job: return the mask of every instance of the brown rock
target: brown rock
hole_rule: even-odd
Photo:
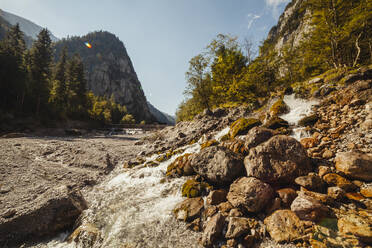
[[[244,215],[239,209],[235,208],[231,209],[229,213],[229,217],[243,217]]]
[[[370,216],[369,218],[364,217],[354,214],[351,213],[346,215],[342,217],[338,220],[338,226],[339,232],[345,235],[349,235],[350,234],[354,235],[358,237],[363,241],[370,244],[372,243],[372,229],[371,220]]]
[[[261,127],[253,127],[248,133],[246,137],[245,144],[245,149],[248,151],[250,151],[248,150],[257,146],[271,138],[271,137],[275,135],[275,133],[273,130]]]
[[[321,178],[322,177],[327,174],[332,172],[331,168],[327,166],[319,166],[318,169],[318,174]]]
[[[317,174],[313,173],[310,173],[306,176],[297,177],[295,180],[296,184],[297,184],[309,190],[316,191],[322,191],[324,187],[324,183],[323,181]]]
[[[212,217],[206,224],[202,237],[202,245],[206,246],[207,247],[212,247],[212,246],[222,235],[222,231],[224,227],[225,223],[225,217],[219,213],[218,213]]]
[[[345,193],[346,198],[348,198],[350,200],[356,201],[360,201],[365,199],[365,197],[363,197],[360,193],[352,192],[350,193]]]
[[[315,221],[321,218],[326,216],[328,212],[328,208],[325,206],[318,200],[312,197],[306,195],[302,193],[303,194],[299,194],[297,198],[293,201],[291,205],[291,209],[300,219],[304,220]]]
[[[226,241],[226,243],[227,247],[231,248],[239,246],[238,245],[238,241],[234,239],[230,239]]]
[[[278,210],[265,219],[264,222],[271,237],[277,242],[290,242],[297,239],[303,235],[304,228],[301,220],[297,217],[295,213],[289,210]]]
[[[230,202],[226,201],[227,202],[220,203],[218,206],[218,208],[221,213],[226,213],[226,214],[230,212],[230,211],[233,207]]]
[[[341,200],[345,197],[345,193],[346,193],[344,190],[339,187],[329,187],[327,190],[327,195],[336,200]]]
[[[336,167],[337,170],[342,172],[348,177],[359,180],[368,181],[372,181],[372,156],[369,154],[364,154],[357,152],[347,152],[343,153],[338,153],[335,159]]]
[[[368,198],[372,198],[372,183],[367,184],[363,185],[360,189],[360,193],[364,196]]]
[[[323,157],[325,159],[329,159],[333,157],[334,156],[333,152],[327,149],[326,148],[323,152],[322,158]]]
[[[309,137],[311,138],[305,138],[301,139],[300,143],[301,143],[304,148],[306,148],[306,149],[315,147],[318,143],[318,140],[315,138]]]
[[[226,201],[227,191],[223,189],[221,189],[217,190],[211,191],[207,197],[207,204],[212,205],[217,205],[221,203]]]
[[[207,218],[212,216],[218,212],[218,210],[217,206],[210,206],[206,208],[204,212],[205,217]]]
[[[329,173],[324,176],[323,179],[329,186],[336,186],[341,188],[346,191],[350,191],[356,189],[356,185],[353,184],[353,183],[339,175],[334,173]]]
[[[199,217],[204,207],[204,202],[202,198],[200,197],[196,197],[198,198],[188,198],[186,199],[182,202],[176,205],[176,206],[174,210],[174,214],[175,214],[177,219],[189,222]]]
[[[251,177],[245,177],[238,179],[230,186],[230,190],[227,196],[228,201],[235,207],[238,208],[240,207],[247,210],[249,212],[260,212],[273,197],[274,193],[272,188],[267,184],[255,178]]]
[[[93,224],[91,223],[85,223],[81,225],[76,229],[75,229],[73,233],[68,237],[67,242],[75,242],[78,247],[93,247],[103,241],[100,230]]]
[[[290,188],[284,188],[276,191],[280,198],[284,208],[289,208],[294,199],[297,197],[297,194],[295,190]]]
[[[248,218],[232,217],[230,217],[227,231],[225,235],[226,238],[237,238],[241,236],[250,232],[250,229],[255,228],[258,224],[256,220]]]
[[[250,150],[250,154],[244,158],[244,163],[248,176],[254,177],[271,184],[281,185],[285,184],[292,183],[296,177],[306,175],[311,169],[311,165],[310,160],[307,156],[306,151],[298,141],[291,137],[282,135],[278,135],[271,138],[264,143]]]

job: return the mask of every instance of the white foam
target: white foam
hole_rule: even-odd
[[[223,129],[215,135],[214,139],[218,141],[221,141],[222,137],[228,134],[230,130],[230,127],[227,127]]]
[[[284,101],[288,106],[290,110],[289,113],[285,114],[281,116],[280,117],[288,122],[293,125],[297,125],[299,120],[300,120],[304,117],[312,113],[311,107],[319,103],[315,100],[309,100],[297,98],[295,98],[295,94],[291,94],[293,95],[288,95],[284,96]]]

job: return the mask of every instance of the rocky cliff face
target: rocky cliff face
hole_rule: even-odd
[[[86,69],[88,84],[88,89],[97,95],[110,97],[113,95],[116,102],[126,106],[129,112],[134,115],[135,119],[138,121],[152,122],[156,120],[151,113],[147,104],[146,98],[131,61],[123,44],[116,36],[108,32],[101,31],[87,34],[81,37],[74,37],[62,40],[56,43],[56,56],[58,57],[62,48],[66,45],[69,55],[77,53],[81,56]],[[93,48],[87,48],[83,42],[89,42]]]
[[[279,19],[278,24],[271,29],[268,35],[268,40],[274,43],[275,50],[280,54],[281,49],[285,46],[288,45],[294,48],[298,47],[305,36],[307,34],[311,31],[311,10],[305,6],[305,0],[294,0],[288,4],[285,10]]]
[[[150,112],[152,113],[159,123],[164,124],[174,125],[175,123],[175,119],[174,117],[167,114],[159,110],[155,107],[149,102],[147,102]]]
[[[26,19],[8,12],[4,11],[0,9],[0,17],[1,17],[5,20],[12,25],[17,25],[15,24],[19,23],[21,29],[26,35],[31,37],[33,39],[37,39],[37,34],[38,36],[39,32],[44,28]],[[59,39],[52,34],[51,35],[51,40],[55,42]]]

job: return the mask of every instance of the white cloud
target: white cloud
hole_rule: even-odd
[[[260,18],[262,16],[258,15],[249,13],[247,16],[248,20],[247,28],[250,29],[255,20]]]
[[[283,4],[286,4],[291,1],[289,0],[265,0],[266,5],[271,11],[274,18],[277,19],[279,16],[280,15],[279,10],[279,6]]]

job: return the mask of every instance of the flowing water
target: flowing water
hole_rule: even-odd
[[[318,104],[318,100],[308,100],[299,98],[295,98],[295,94],[291,94],[293,95],[288,95],[284,96],[284,101],[288,106],[290,110],[289,113],[285,114],[281,116],[280,117],[285,120],[291,125],[294,126],[293,129],[293,133],[291,136],[299,140],[305,137],[309,137],[310,135],[303,127],[299,127],[297,126],[299,121],[300,120],[304,117],[311,114],[312,112],[312,107],[317,104]]]
[[[83,212],[82,220],[82,224],[96,227],[100,232],[100,237],[98,241],[88,246],[78,243],[65,241],[70,233],[63,233],[51,241],[39,247],[120,247],[124,248],[141,247],[199,247],[198,242],[201,233],[192,232],[186,229],[185,223],[176,220],[172,214],[175,205],[183,200],[180,190],[186,179],[184,178],[167,179],[165,175],[167,167],[171,163],[178,157],[188,153],[196,153],[200,151],[200,146],[202,140],[192,145],[184,147],[185,151],[181,154],[176,155],[167,161],[163,162],[158,167],[147,167],[143,165],[130,169],[117,168],[117,170],[112,172],[112,176],[104,181],[86,196],[89,203],[89,208]],[[219,139],[229,131],[228,127],[215,135],[215,139]],[[146,159],[153,160],[156,156]]]

